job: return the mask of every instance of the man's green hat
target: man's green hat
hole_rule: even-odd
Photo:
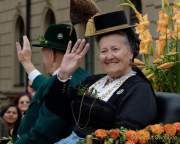
[[[69,41],[71,40],[73,45],[74,45],[77,39],[75,30],[72,25],[68,24],[54,24],[50,25],[44,35],[44,36],[39,37],[39,43],[35,44],[33,44],[33,46],[40,47],[48,48],[59,51],[64,53],[65,52]]]

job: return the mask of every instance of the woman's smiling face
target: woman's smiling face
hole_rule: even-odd
[[[14,124],[18,118],[18,112],[16,107],[12,106],[10,106],[5,113],[4,112],[3,118],[6,122],[6,123],[10,124]]]
[[[133,57],[133,55],[127,38],[126,35],[114,34],[108,34],[110,35],[106,35],[100,38],[99,43],[100,52],[99,55],[100,62],[104,71],[110,76],[113,78],[121,76],[127,73],[128,73],[131,68],[131,66],[130,64]]]

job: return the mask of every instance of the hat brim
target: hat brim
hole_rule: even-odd
[[[95,35],[98,35],[111,32],[119,30],[128,29],[135,27],[135,25],[122,25],[120,26],[116,26],[104,29],[96,31]]]
[[[51,44],[43,44],[45,45],[39,44],[32,44],[33,47],[36,47],[47,48],[59,51],[60,52],[61,52],[65,53],[66,51],[67,46],[63,44],[57,44],[59,45],[53,44],[49,43]]]
[[[136,25],[131,25],[125,24],[123,25],[122,25],[111,27],[108,28],[95,31],[95,33],[89,36],[85,36],[88,37],[97,36],[102,34],[109,33],[115,31],[129,29],[136,27]]]
[[[32,44],[33,47],[45,47],[43,45],[39,44]]]

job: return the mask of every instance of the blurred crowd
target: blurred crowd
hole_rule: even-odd
[[[30,104],[32,98],[35,93],[34,89],[32,88],[32,84],[29,80],[27,85],[26,92],[19,93],[14,99],[10,101],[5,105],[0,108],[0,143],[4,141],[8,141],[10,137],[11,139],[13,135],[16,135],[18,127],[20,123],[20,122],[28,108]]]

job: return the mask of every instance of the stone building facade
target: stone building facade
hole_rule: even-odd
[[[69,23],[69,0],[31,0],[30,10],[27,4],[28,0],[0,0],[0,93],[10,96],[19,92],[24,91],[25,87],[26,76],[22,68],[17,60],[16,53],[15,42],[20,39],[23,34],[28,32],[30,34],[31,42],[35,42],[38,36],[43,34],[50,23]],[[157,17],[157,12],[161,5],[161,0],[133,0],[137,5],[139,9],[141,9],[143,13],[148,13],[151,23],[151,30],[155,37],[155,25]],[[122,0],[95,0],[102,12],[112,11],[121,9],[125,10],[130,22],[134,21],[134,17],[129,8],[125,7],[120,7],[119,5]],[[89,56],[90,62],[87,58],[82,65],[82,66],[87,68],[94,73],[98,73],[101,72],[99,68],[97,54],[97,49],[94,49]],[[41,60],[40,49],[36,48],[32,48],[33,54],[33,62],[37,68],[41,70]],[[29,20],[27,17],[29,9],[30,15]],[[31,28],[29,30],[28,26]],[[30,27],[29,25],[30,21]]]

